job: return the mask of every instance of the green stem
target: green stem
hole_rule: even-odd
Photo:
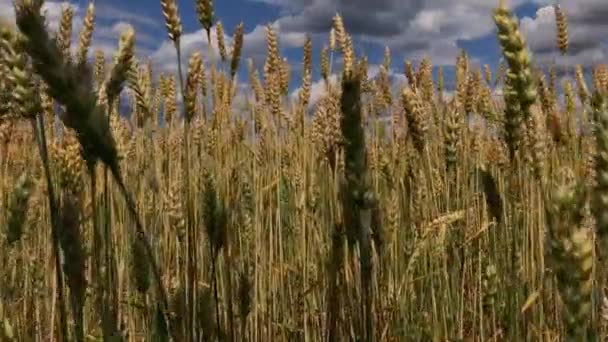
[[[171,334],[176,333],[171,328],[168,314],[169,306],[166,291],[162,282],[162,277],[160,269],[154,257],[150,243],[146,236],[143,226],[138,214],[134,200],[126,187],[123,179],[118,170],[111,170],[112,174],[117,186],[127,205],[128,211],[135,223],[136,235],[141,241],[144,248],[144,251],[152,269],[152,274],[156,284],[157,296],[160,303],[163,315]],[[176,336],[172,337],[177,341]]]

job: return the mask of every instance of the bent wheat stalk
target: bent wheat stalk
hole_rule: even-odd
[[[104,115],[103,109],[97,105],[97,97],[91,88],[91,73],[87,66],[76,66],[70,62],[65,60],[57,46],[50,38],[45,27],[45,19],[40,13],[39,3],[28,0],[20,0],[15,2],[15,9],[17,26],[27,39],[24,45],[25,51],[32,59],[35,72],[49,85],[49,95],[66,107],[66,114],[61,118],[65,125],[75,130],[78,134],[78,139],[82,147],[82,156],[90,168],[100,160],[109,168],[127,205],[127,209],[134,219],[136,224],[136,234],[145,246],[147,257],[151,265],[156,284],[158,298],[167,323],[168,303],[166,292],[162,283],[161,272],[154,258],[151,246],[147,238],[137,211],[135,202],[126,187],[119,167],[117,149],[107,120]]]

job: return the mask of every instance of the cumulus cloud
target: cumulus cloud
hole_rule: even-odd
[[[309,32],[315,35],[326,36],[331,27],[333,14],[340,13],[343,17],[347,30],[356,37],[355,43],[362,42],[389,46],[394,55],[414,60],[418,60],[424,56],[431,57],[435,65],[452,65],[459,51],[459,42],[481,38],[493,34],[495,28],[491,14],[498,2],[483,0],[383,0],[378,1],[358,0],[347,1],[335,0],[249,0],[261,2],[276,6],[281,9],[282,16],[277,20],[278,27],[282,34],[305,33]],[[605,19],[608,15],[608,0],[583,0],[563,2],[562,6],[567,15],[569,23],[570,45],[569,53],[565,56],[559,56],[555,44],[555,20],[552,5],[555,0],[512,0],[508,2],[512,9],[524,4],[541,6],[535,14],[521,19],[521,26],[538,63],[544,65],[555,62],[560,66],[569,66],[575,63],[590,65],[600,61],[605,61],[608,54],[607,50],[608,24]]]
[[[309,106],[312,107],[327,94],[327,87],[324,79],[319,79],[311,84]],[[390,81],[393,94],[398,94],[399,91],[407,81],[405,76],[396,70],[391,69],[389,72],[389,81]],[[367,76],[369,80],[372,80],[379,76],[380,68],[380,64],[372,64],[368,66]],[[339,87],[339,76],[336,72],[327,77],[331,87]],[[290,97],[295,100],[303,88],[299,87],[290,94]]]
[[[105,18],[120,18],[120,20],[129,22],[136,26],[143,28],[151,27],[153,28],[158,27],[159,23],[157,20],[148,16],[136,13],[123,10],[104,3],[96,3],[96,13],[98,17]]]
[[[348,31],[362,41],[386,45],[394,52],[412,59],[417,59],[426,55],[431,57],[436,65],[453,64],[459,50],[457,44],[458,40],[467,40],[479,38],[491,33],[494,27],[490,13],[496,6],[496,1],[476,0],[381,0],[377,1],[359,0],[346,1],[334,0],[252,0],[264,2],[281,7],[286,14],[278,20],[281,31],[285,33],[307,33],[328,34],[334,13],[341,13]],[[515,7],[527,0],[511,0],[511,5]]]
[[[213,55],[208,56],[209,52],[206,32],[202,29],[189,33],[183,34],[181,38],[182,64],[186,63],[190,55],[196,51],[200,52],[207,61],[212,57],[217,61],[219,57],[218,53],[217,38],[215,27],[211,30],[211,45]],[[244,34],[244,40],[242,54],[242,61],[250,58],[254,60],[255,64],[259,67],[264,61],[266,57],[266,46],[265,25],[257,25],[253,30]],[[151,58],[157,68],[163,71],[173,72],[177,70],[177,60],[175,48],[170,40],[166,40],[151,54]],[[283,49],[303,46],[306,38],[305,34],[301,33],[287,33],[279,36],[280,47]],[[230,50],[232,43],[231,30],[226,32],[225,41],[228,50]],[[275,30],[279,31],[280,27],[279,23],[275,22],[270,24]]]
[[[316,105],[318,101],[322,99],[327,93],[327,87],[325,81],[321,79],[311,84],[310,94],[309,107]],[[338,74],[333,74],[328,77],[329,84],[333,87],[338,87]],[[290,96],[293,100],[297,99],[302,89],[301,87],[292,92]]]
[[[570,66],[574,64],[590,65],[601,61],[605,61],[608,54],[607,48],[608,24],[605,19],[608,14],[608,2],[604,0],[579,0],[575,2],[565,2],[561,5],[567,15],[569,26],[570,47],[567,55],[560,56],[556,47],[556,35],[554,9],[550,4],[540,8],[533,17],[526,17],[521,20],[521,27],[528,40],[530,48],[534,52],[537,62],[543,64],[554,62],[561,66]],[[543,5],[547,0],[534,0]]]

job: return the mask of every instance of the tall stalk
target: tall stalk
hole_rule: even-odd
[[[211,274],[213,286],[215,306],[217,331],[221,333],[221,319],[219,305],[219,298],[217,286],[217,256],[218,252],[213,245],[213,241],[210,241],[210,252],[212,260],[212,265]],[[209,27],[206,29],[207,37],[207,46],[208,56],[210,60],[210,68],[214,68],[216,67],[215,63],[214,52],[212,45],[210,31]],[[218,131],[221,133],[222,122],[217,119],[219,118],[211,118],[218,121]],[[220,104],[213,102],[211,106],[217,106]],[[219,155],[216,151],[215,154],[217,156]],[[214,100],[213,96],[210,97]],[[218,339],[222,338],[218,336]],[[219,148],[219,146],[215,149]]]
[[[37,141],[38,150],[42,161],[47,185],[47,189],[51,219],[53,249],[55,268],[55,274],[57,285],[57,297],[59,308],[60,341],[68,340],[67,315],[63,291],[63,277],[62,273],[59,246],[59,209],[57,203],[57,199],[52,181],[48,153],[48,149],[46,145],[46,140],[44,120],[43,115],[39,113],[36,118],[31,120],[32,129]]]
[[[351,70],[345,69],[342,82],[342,89],[341,108],[343,115],[341,125],[343,137],[346,141],[345,154],[345,185],[343,189],[344,203],[344,218],[347,229],[351,231],[359,245],[360,281],[362,300],[361,304],[363,316],[365,341],[372,341],[374,336],[373,325],[372,262],[371,229],[373,199],[373,194],[371,190],[367,168],[365,138],[362,122],[361,101],[361,80],[359,75]]]
[[[194,223],[194,215],[190,187],[190,128],[191,114],[186,112],[186,107],[184,106],[182,111],[184,122],[183,155],[183,163],[182,167],[183,175],[183,191],[186,208],[187,249],[187,284],[186,291],[188,312],[187,325],[187,335],[191,340],[196,340],[197,334],[194,328],[196,320],[196,303],[197,265],[196,233]],[[178,39],[174,44],[176,50],[179,86],[184,105],[186,103],[184,80],[182,69],[180,43]]]

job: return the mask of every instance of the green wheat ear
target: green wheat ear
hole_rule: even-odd
[[[593,193],[593,210],[596,220],[597,233],[600,238],[605,240],[608,233],[608,111],[606,107],[604,99],[597,91],[592,98],[593,114],[597,123],[594,131],[596,140],[596,146],[597,150],[595,164],[596,179],[597,183]]]
[[[24,173],[18,180],[14,187],[8,209],[8,220],[6,236],[8,244],[11,245],[20,240],[23,234],[23,227],[26,221],[28,208],[33,186],[33,182],[29,174]]]
[[[206,172],[205,177],[205,187],[203,195],[203,212],[205,228],[214,253],[214,259],[225,245],[227,223],[227,212],[223,204],[218,195],[214,178],[209,172]]]
[[[583,212],[587,197],[584,187],[578,184],[570,184],[559,185],[553,194],[553,198],[547,201],[547,248],[548,258],[555,275],[559,292],[564,303],[562,314],[563,323],[565,328],[567,341],[587,341],[592,335],[589,322],[591,318],[593,282],[592,272],[594,264],[593,243],[591,231],[582,226]]]
[[[4,341],[15,341],[15,335],[13,327],[10,322],[8,317],[5,315],[8,313],[6,313],[2,302],[0,300],[0,339]]]
[[[70,290],[70,301],[77,328],[77,340],[84,340],[84,310],[87,282],[85,273],[86,261],[80,224],[81,220],[80,214],[82,211],[80,200],[78,197],[66,191],[63,197],[60,210],[61,224],[61,228],[59,232],[59,240],[62,251],[66,260],[63,265],[63,270],[66,276],[67,284]]]
[[[505,87],[503,90],[506,107],[505,112],[506,117],[505,124],[508,145],[509,145],[512,160],[516,150],[518,150],[522,140],[522,124],[526,122],[531,115],[530,108],[536,100],[537,93],[533,78],[531,67],[531,55],[526,46],[526,41],[519,29],[518,21],[509,9],[505,8],[502,1],[499,8],[495,10],[493,18],[497,28],[497,37],[502,49],[503,55],[507,63],[509,68],[505,76]]]
[[[15,3],[16,22],[21,32],[26,38],[24,45],[24,49],[32,59],[36,73],[41,76],[48,86],[48,94],[66,107],[66,115],[62,118],[66,126],[74,129],[78,134],[78,138],[83,148],[83,156],[89,166],[94,165],[99,159],[115,173],[119,175],[118,157],[115,143],[110,130],[109,124],[102,109],[97,106],[97,99],[92,88],[91,73],[88,67],[80,67],[67,61],[55,42],[50,38],[46,30],[44,17],[40,13],[40,9],[30,1],[22,0]]]
[[[151,285],[150,280],[150,265],[146,261],[145,247],[143,245],[140,239],[134,238],[131,242],[131,262],[133,278],[137,291],[144,295],[147,292]]]

